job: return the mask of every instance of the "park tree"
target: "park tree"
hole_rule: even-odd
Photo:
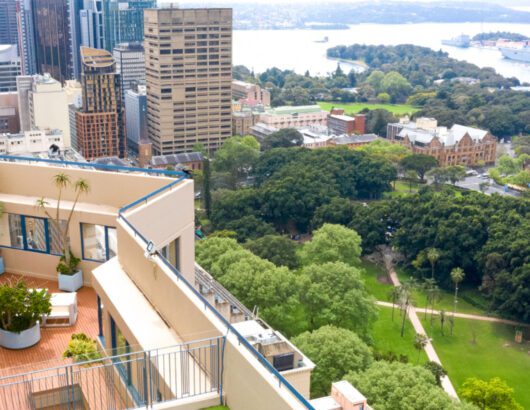
[[[277,131],[264,138],[261,148],[265,151],[275,148],[279,148],[281,147],[285,148],[299,146],[303,145],[303,137],[301,133],[294,128],[285,128]]]
[[[449,397],[441,388],[437,386],[435,378],[431,372],[423,367],[397,362],[376,361],[367,370],[348,373],[344,378],[362,392],[372,407],[378,410],[393,410],[397,409],[418,410],[467,410],[475,408],[464,403],[460,404]]]
[[[373,298],[367,291],[359,269],[348,265],[342,262],[330,262],[320,265],[310,265],[303,268],[301,280],[302,281],[300,298],[307,314],[311,330],[326,324],[330,324],[347,328],[353,330],[364,340],[371,340],[370,332],[373,324],[377,318],[378,311]]]
[[[442,365],[438,363],[433,361],[429,361],[424,364],[423,367],[430,371],[434,376],[436,380],[437,385],[441,387],[443,376],[444,378],[447,374],[446,370],[444,369]]]
[[[326,223],[320,228],[314,232],[312,239],[304,244],[300,253],[302,261],[306,265],[314,263],[320,264],[328,262],[342,262],[354,266],[358,264],[361,253],[361,237],[353,230],[340,225],[330,224]]]
[[[216,229],[224,229],[230,221],[238,220],[246,216],[252,215],[257,216],[260,206],[259,195],[258,191],[252,188],[234,190],[219,190],[214,193],[211,214],[211,221]]]
[[[424,334],[416,334],[415,337],[414,344],[414,348],[418,351],[417,362],[418,364],[420,356],[421,352],[429,342],[429,338]]]
[[[202,191],[203,206],[205,210],[207,218],[211,217],[212,198],[211,195],[211,174],[210,159],[206,156],[203,161],[203,184]]]
[[[238,242],[244,242],[248,240],[256,239],[263,236],[276,234],[273,226],[262,219],[257,217],[254,215],[247,215],[238,219],[230,221],[224,224],[224,228],[231,231],[236,232]]]
[[[382,137],[387,137],[387,125],[390,123],[394,123],[399,120],[389,111],[385,109],[376,109],[374,110],[369,110],[366,114],[366,128],[367,132],[376,134]],[[395,146],[400,146],[398,145],[389,143],[388,141],[382,141]]]
[[[435,185],[438,190],[440,189],[441,185],[445,184],[446,182],[450,180],[448,169],[443,167],[438,167],[431,169],[425,174],[429,177],[432,178]],[[406,172],[416,172],[414,171],[410,171],[410,170]]]
[[[418,176],[423,183],[424,177],[427,171],[437,166],[437,160],[433,157],[428,155],[422,154],[412,154],[403,158],[400,163],[401,167],[406,170],[412,170],[417,172]]]
[[[214,169],[218,172],[223,172],[228,174],[229,187],[236,188],[238,181],[248,175],[259,156],[260,146],[256,139],[251,136],[236,136],[226,139],[221,147],[217,151],[214,160]]]
[[[327,325],[311,332],[305,332],[295,337],[293,342],[316,366],[311,375],[311,397],[319,397],[329,395],[332,383],[340,381],[346,373],[362,371],[369,367],[373,361],[371,349],[357,334],[352,331],[334,326]]]
[[[326,223],[342,225],[346,226],[352,221],[352,212],[353,206],[350,200],[345,198],[335,197],[329,203],[321,205],[320,207],[316,209],[315,213],[311,222],[312,229],[317,229]]]
[[[299,278],[285,267],[277,267],[272,263],[256,256],[249,252],[253,256],[245,257],[235,257],[230,265],[226,267],[225,272],[219,279],[220,283],[224,286],[245,305],[252,308],[256,307],[260,316],[272,326],[288,336],[299,333],[303,324],[295,318],[299,303]]]
[[[465,167],[461,165],[454,165],[446,167],[446,169],[449,181],[454,185],[456,185],[456,183],[465,179],[466,173]]]
[[[387,140],[382,139],[378,139],[368,144],[363,145],[358,148],[360,151],[364,151],[370,155],[383,158],[389,161],[397,167],[399,163],[403,158],[411,153],[410,148],[398,144],[394,144]],[[385,128],[388,123],[386,121]]]
[[[489,380],[483,380],[476,378],[468,378],[463,384],[459,392],[459,396],[463,399],[468,401],[476,406],[481,410],[523,410],[523,408],[515,399],[513,394],[514,390],[510,387],[504,381],[499,378],[493,378]]]
[[[463,281],[465,277],[465,273],[463,269],[458,267],[456,267],[451,270],[451,279],[454,285],[455,290],[454,294],[453,315],[453,319],[451,322],[451,335],[453,335],[454,319],[455,313],[456,313],[458,298],[458,285]]]
[[[374,70],[366,79],[366,83],[370,85],[375,91],[377,93],[381,92],[383,89],[382,87],[382,83],[385,77],[385,75],[383,72],[378,70]]]
[[[436,264],[440,257],[440,253],[438,249],[434,248],[429,248],[426,253],[427,260],[428,260],[431,266],[431,279],[435,279],[435,268]]]
[[[386,93],[390,96],[393,103],[405,101],[412,91],[412,87],[408,80],[399,73],[395,71],[386,73],[380,84],[380,90]]]
[[[389,229],[394,229],[393,222],[390,218],[391,208],[389,201],[373,201],[368,203],[353,202],[352,207],[352,216],[351,222],[348,226],[358,232],[362,239],[362,251],[367,254],[373,253],[378,245],[386,244],[388,240],[387,235]]]
[[[210,271],[213,265],[222,255],[231,250],[236,250],[242,248],[235,239],[228,238],[212,237],[197,242],[195,248],[195,254],[196,260],[202,267],[208,271]]]
[[[284,236],[276,235],[266,235],[253,240],[247,241],[244,246],[256,255],[273,263],[278,266],[285,266],[291,269],[296,269],[299,265],[299,259],[296,252],[297,244],[293,241]]]

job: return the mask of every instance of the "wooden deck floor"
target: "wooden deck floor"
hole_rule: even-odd
[[[72,334],[82,332],[95,339],[98,333],[97,304],[95,291],[89,287],[84,287],[79,290],[77,295],[78,303],[78,317],[75,325],[70,327],[41,328],[41,341],[33,347],[21,350],[11,350],[0,347],[0,377],[67,364],[70,360],[62,358],[62,354],[66,348]],[[23,277],[29,287],[40,288],[46,288],[51,292],[59,292],[56,281],[47,280],[30,277]],[[7,273],[0,276],[0,283],[21,278],[21,276]]]

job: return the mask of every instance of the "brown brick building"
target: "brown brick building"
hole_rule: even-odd
[[[440,166],[457,165],[471,166],[482,162],[486,164],[494,164],[496,157],[496,147],[497,141],[495,137],[487,131],[455,124],[449,129],[437,126],[437,120],[430,118],[420,118],[415,122],[404,121],[399,123],[387,124],[387,136],[391,141],[411,148],[414,153],[430,155],[436,158]]]
[[[90,159],[101,157],[117,156],[121,158],[126,157],[126,142],[123,119],[123,111],[120,84],[120,76],[115,71],[115,61],[109,51],[82,47],[81,52],[82,74],[81,78],[82,90],[82,109],[76,112],[77,148],[85,158]]]

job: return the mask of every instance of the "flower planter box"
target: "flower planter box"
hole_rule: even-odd
[[[34,326],[19,333],[12,332],[0,329],[0,346],[10,349],[24,349],[32,346],[36,344],[40,341],[41,336],[40,329],[40,324],[36,323]]]
[[[75,274],[71,275],[65,275],[58,272],[58,281],[59,289],[65,291],[70,292],[74,292],[83,286],[83,275],[81,270],[77,270]]]

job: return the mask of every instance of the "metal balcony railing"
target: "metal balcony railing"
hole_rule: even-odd
[[[137,408],[149,408],[155,404],[219,391],[220,381],[220,359],[224,341],[223,336],[156,350],[123,353],[101,359],[51,368],[0,378],[0,409],[34,410],[38,409],[75,410],[121,410]]]

